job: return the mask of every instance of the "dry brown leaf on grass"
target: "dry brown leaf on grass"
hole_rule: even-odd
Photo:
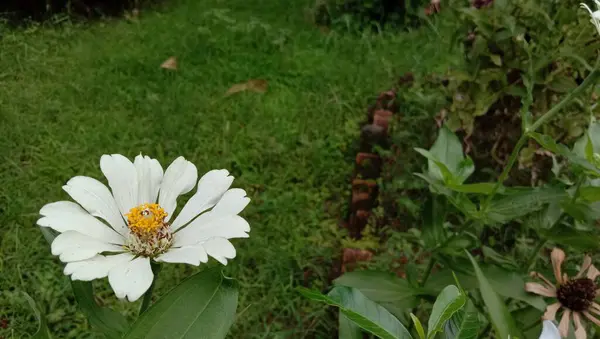
[[[177,70],[178,66],[177,65],[177,58],[175,57],[170,57],[162,63],[160,67],[164,69]]]
[[[268,87],[268,82],[263,79],[251,79],[244,83],[235,84],[227,90],[226,95],[227,96],[240,92],[247,91],[251,91],[255,92],[262,93],[266,92]]]

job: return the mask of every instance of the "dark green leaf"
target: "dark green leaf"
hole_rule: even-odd
[[[503,297],[510,298],[523,301],[541,311],[545,310],[547,306],[543,298],[529,293],[524,290],[525,282],[522,276],[515,272],[502,269],[495,266],[485,266],[481,268],[490,285],[496,293]]]
[[[455,182],[459,184],[462,184],[470,175],[474,173],[475,169],[475,167],[473,161],[470,157],[466,157],[459,165],[459,167],[457,172],[455,176]]]
[[[40,310],[35,301],[26,292],[22,292],[25,298],[30,306],[33,310],[36,318],[38,322],[38,330],[30,337],[33,339],[48,339],[52,338],[48,329],[46,319],[44,315]]]
[[[551,241],[564,246],[570,246],[576,249],[584,251],[590,251],[600,249],[600,237],[594,232],[579,230],[563,225],[557,225],[551,229],[539,231],[541,235]]]
[[[589,173],[596,176],[600,176],[600,170],[593,165],[587,160],[586,161],[585,156],[579,155],[578,146],[577,148],[578,143],[576,143],[575,151],[571,151],[565,146],[557,143],[550,137],[546,135],[542,135],[538,133],[530,133],[530,136],[546,149],[554,153],[555,154],[560,155],[568,159],[570,163],[585,170]],[[580,150],[583,151],[585,154],[585,150]]]
[[[428,159],[428,175],[437,180],[443,182],[449,182],[453,181],[453,174],[446,164],[445,164],[437,158],[429,151],[419,148],[414,148],[416,151]]]
[[[335,286],[327,296],[323,295],[317,291],[310,290],[302,287],[298,287],[299,292],[309,299],[325,303],[339,308],[342,314],[366,331],[384,339],[412,338],[408,331],[397,318],[396,318],[384,308],[368,298],[363,294],[359,290],[344,286]]]
[[[375,271],[366,270],[364,271],[355,271],[346,273],[333,281],[334,285],[351,287],[358,290],[371,300],[381,305],[398,317],[398,314],[405,310],[416,306],[418,301],[416,297],[422,292],[413,287],[406,281],[389,272]]]
[[[495,183],[475,183],[473,184],[468,184],[454,185],[450,184],[446,185],[450,189],[457,192],[467,193],[490,194],[495,186]]]
[[[48,243],[50,246],[53,241],[58,235],[58,232],[57,232],[50,228],[46,227],[39,227],[45,239]]]
[[[596,204],[592,204],[583,202],[578,202],[566,201],[561,204],[562,209],[569,215],[575,219],[579,221],[586,222],[592,222],[596,220],[600,219],[600,209],[597,208]]]
[[[458,288],[452,284],[444,288],[434,303],[428,323],[428,329],[427,338],[430,339],[434,337],[437,332],[441,332],[444,325],[449,318],[466,304],[466,295],[462,294]]]
[[[127,330],[128,324],[125,318],[119,313],[107,308],[100,307],[94,299],[92,283],[85,281],[71,281],[72,289],[79,307],[79,308],[86,317],[92,327],[101,332],[104,333],[107,338],[121,338],[122,334]]]
[[[494,249],[487,246],[482,246],[482,252],[485,259],[499,265],[500,266],[509,269],[514,270],[518,269],[518,265],[513,258],[508,256],[502,255],[494,250]]]
[[[220,268],[205,270],[190,277],[178,285],[161,298],[145,312],[138,319],[124,338],[129,339],[162,339],[166,338],[173,339],[214,339],[225,338],[235,318],[237,305],[238,292],[231,280],[223,277]]]
[[[562,189],[551,187],[546,188],[534,188],[518,192],[511,193],[504,196],[491,202],[486,216],[488,221],[499,223],[505,223],[542,209],[548,204],[555,203],[559,203],[568,197],[567,193]]]
[[[505,303],[496,293],[493,287],[488,280],[473,257],[469,252],[465,251],[473,266],[479,285],[482,298],[487,308],[491,322],[498,338],[509,338],[509,336],[513,338],[523,338],[516,326],[515,322],[507,308]]]
[[[433,249],[441,245],[446,239],[444,228],[444,224],[446,217],[446,212],[445,199],[442,197],[432,196],[426,203],[424,208],[422,234],[426,249]]]
[[[479,331],[479,320],[477,311],[471,302],[469,301],[466,307],[455,313],[446,323],[444,330],[445,338],[448,339],[476,339]]]
[[[362,339],[363,337],[362,331],[360,327],[350,320],[343,314],[339,311],[339,334],[338,339]]]
[[[574,89],[578,86],[576,82],[573,77],[566,75],[562,74],[558,74],[553,76],[547,85],[550,89],[556,92],[561,93],[568,93]]]

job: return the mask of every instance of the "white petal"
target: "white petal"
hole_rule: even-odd
[[[109,282],[114,291],[116,296],[120,299],[126,298],[131,302],[135,301],[138,299],[148,290],[152,283],[154,278],[150,263],[150,259],[146,257],[139,257],[128,262],[117,265],[110,270],[108,274]]]
[[[208,262],[208,256],[204,247],[200,246],[187,246],[189,247],[174,248],[156,258],[156,261],[162,262],[177,263],[184,263],[193,265],[198,266],[202,263]]]
[[[212,207],[216,204],[231,185],[234,179],[227,170],[213,170],[208,172],[199,180],[198,185],[197,193],[192,196],[188,201],[172,224],[172,230],[174,231],[185,225],[206,210]]]
[[[85,260],[67,263],[64,269],[64,275],[71,275],[71,280],[76,280],[89,281],[106,277],[111,269],[116,266],[130,261],[135,257],[129,253],[121,253],[123,254],[110,255],[106,256],[102,255],[97,255],[89,259]]]
[[[230,215],[222,217],[213,215],[212,211],[202,215],[196,219],[186,227],[174,234],[174,246],[185,246],[198,244],[207,240],[215,237],[227,239],[238,238],[247,238],[250,227],[247,221],[241,217],[236,215]]]
[[[543,323],[542,333],[540,335],[539,339],[560,339],[561,337],[558,329],[554,323],[552,321],[548,320],[544,320]]]
[[[58,255],[60,260],[64,262],[68,262],[89,259],[102,252],[123,252],[123,247],[115,245],[92,238],[75,231],[66,231],[55,238],[51,245],[51,250],[53,255]]]
[[[138,198],[137,205],[148,203],[155,203],[158,195],[158,193],[163,176],[163,169],[158,160],[146,156],[142,156],[141,154],[135,157],[134,164],[137,172],[138,184]]]
[[[116,232],[94,217],[74,202],[67,201],[60,201],[45,205],[40,211],[40,215],[44,216],[37,221],[38,226],[49,227],[61,233],[67,231],[76,231],[102,241],[115,244],[123,244],[124,240],[123,236]]]
[[[172,215],[176,208],[177,204],[176,200],[178,196],[187,193],[191,191],[195,185],[197,180],[197,170],[195,165],[181,157],[179,157],[173,161],[173,162],[166,170],[160,187],[159,204],[168,214],[165,220],[168,221]]]
[[[211,211],[216,214],[223,215],[233,215],[238,214],[247,206],[250,200],[247,196],[246,198],[246,193],[243,189],[235,188],[227,191],[222,197]]]
[[[100,160],[100,168],[107,179],[118,207],[123,215],[129,212],[130,209],[137,206],[138,198],[138,181],[136,168],[132,162],[121,154],[114,154],[112,155],[103,155]]]
[[[77,176],[68,181],[63,188],[71,197],[92,215],[103,219],[108,222],[112,228],[124,236],[128,236],[129,232],[123,219],[116,203],[108,188],[103,184],[97,180],[89,177]]]
[[[227,265],[227,259],[233,259],[236,255],[236,251],[234,247],[228,240],[221,238],[213,238],[201,244],[208,254],[224,265]]]

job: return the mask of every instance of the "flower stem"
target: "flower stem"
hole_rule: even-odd
[[[154,286],[161,268],[160,264],[152,262],[151,261],[151,265],[154,276],[153,280],[151,285],[144,295],[141,307],[140,306],[139,315],[140,315],[146,311],[147,310],[151,303]]]
[[[508,176],[510,171],[514,165],[521,149],[525,144],[529,137],[529,134],[534,132],[543,125],[552,119],[569,103],[597,81],[600,76],[600,70],[598,70],[598,62],[594,69],[577,88],[570,92],[566,97],[535,121],[521,136],[518,141],[509,158],[508,164],[506,165],[491,192],[486,199],[482,207],[485,211],[492,199]]]
[[[532,257],[531,255],[530,259],[527,264],[528,271],[532,271],[534,269],[538,256],[539,252],[546,243],[548,241],[545,239],[540,239],[540,240],[533,252]]]
[[[433,255],[432,255],[429,260],[428,265],[424,273],[424,275],[419,285],[422,287],[424,286],[432,272],[433,269],[436,263],[436,260]]]

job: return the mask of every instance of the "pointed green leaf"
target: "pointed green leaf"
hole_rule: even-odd
[[[410,316],[412,320],[416,330],[418,334],[420,339],[426,339],[424,330],[422,325],[419,319],[412,313],[410,313]]]
[[[444,228],[444,224],[446,217],[446,207],[445,203],[447,201],[442,197],[432,196],[425,204],[423,216],[422,236],[426,248],[433,249],[438,247],[446,241],[446,236]]]
[[[418,302],[417,295],[419,295],[419,290],[410,285],[407,280],[401,279],[392,273],[379,271],[366,270],[362,271],[355,271],[346,273],[333,281],[336,286],[345,286],[357,289],[371,300],[379,304],[395,315],[398,316],[405,310],[416,306]]]
[[[433,306],[428,324],[428,331],[427,338],[430,339],[434,337],[437,332],[441,332],[446,321],[452,317],[452,315],[462,308],[466,302],[466,295],[462,294],[456,286],[450,285],[443,289],[437,298]]]
[[[504,223],[543,209],[548,204],[555,203],[559,203],[569,196],[563,189],[552,187],[547,188],[534,188],[508,194],[494,200],[490,203],[486,217],[490,221],[500,223]]]
[[[122,334],[127,330],[128,324],[126,320],[122,315],[115,311],[107,308],[100,307],[94,299],[92,283],[87,281],[71,281],[71,284],[74,295],[80,310],[86,317],[93,328],[104,334],[108,338],[121,338]]]
[[[457,192],[466,193],[472,193],[485,194],[487,195],[492,193],[495,183],[488,182],[489,183],[462,184],[458,185],[448,184],[447,187],[452,190]],[[501,190],[498,192],[501,193]]]
[[[384,308],[368,298],[358,290],[344,286],[335,286],[327,296],[315,291],[301,287],[297,287],[299,292],[309,299],[325,303],[339,308],[342,314],[366,331],[383,339],[411,339],[412,337],[404,325],[388,311]]]
[[[48,329],[46,319],[44,315],[40,310],[36,302],[25,292],[21,292],[34,312],[35,316],[38,321],[38,330],[30,337],[33,339],[48,339],[52,338]]]
[[[498,338],[517,338],[523,338],[516,326],[515,322],[507,308],[505,302],[498,296],[475,260],[468,251],[465,251],[473,266],[479,285],[481,295],[488,311],[490,320]]]
[[[340,312],[338,318],[339,324],[339,334],[338,339],[362,339],[363,337],[362,331],[360,327],[350,320],[343,314]]]
[[[235,318],[238,298],[238,292],[232,280],[223,277],[220,267],[205,270],[190,277],[182,282],[161,298],[138,318],[124,338],[129,339],[214,339],[225,338]]]
[[[466,307],[455,313],[446,323],[444,328],[444,332],[446,339],[475,339],[478,337],[479,327],[480,326],[477,312],[472,303],[469,301]]]

